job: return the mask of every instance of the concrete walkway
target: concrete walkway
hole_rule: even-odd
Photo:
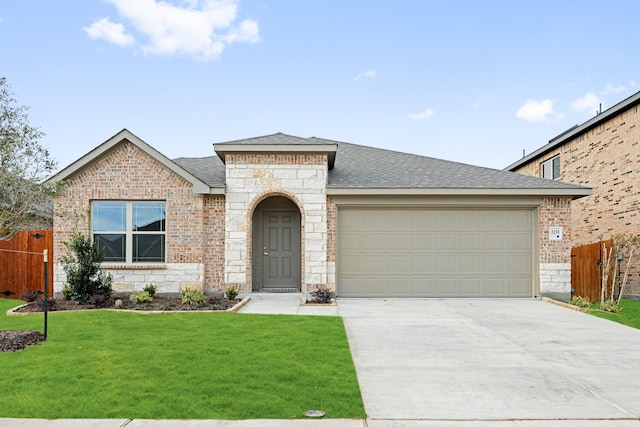
[[[74,420],[0,419],[1,426],[54,427],[62,426],[119,427],[253,427],[257,426],[276,427],[458,427],[640,427],[640,331],[537,300],[409,299],[340,299],[337,306],[301,306],[299,297],[288,299],[253,298],[239,313],[327,315],[343,316],[368,418],[364,420],[338,419],[274,420]]]

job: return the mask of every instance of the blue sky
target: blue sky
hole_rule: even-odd
[[[315,136],[502,169],[565,130],[594,116],[601,103],[604,110],[640,90],[640,57],[638,53],[640,2],[635,0],[585,1],[422,1],[186,0],[22,0],[1,2],[0,13],[0,75],[7,78],[20,104],[30,106],[30,121],[47,133],[42,141],[63,168],[125,127],[170,158],[213,155],[212,143],[281,132],[304,137]]]

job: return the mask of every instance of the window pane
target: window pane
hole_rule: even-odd
[[[165,231],[165,202],[155,202],[151,203],[133,203],[133,231]]]
[[[560,157],[557,157],[552,160],[553,165],[553,179],[555,179],[559,177],[560,175]]]
[[[125,234],[96,234],[94,237],[94,241],[98,248],[100,250],[104,251],[104,261],[117,262],[125,262],[126,260],[125,256],[126,238]]]
[[[165,235],[149,234],[133,234],[133,262],[165,262]]]
[[[544,178],[551,179],[552,177],[551,163],[549,161],[545,161],[542,165],[542,177]]]
[[[126,231],[126,204],[118,202],[94,202],[92,206],[93,232],[103,231]]]

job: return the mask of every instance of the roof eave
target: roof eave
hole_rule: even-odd
[[[570,196],[575,199],[587,196],[592,194],[591,188],[569,188],[563,189],[529,188],[524,189],[518,188],[411,188],[367,188],[327,187],[327,195],[430,195],[491,196],[499,195],[504,196]]]

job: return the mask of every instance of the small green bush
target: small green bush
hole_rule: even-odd
[[[69,283],[65,283],[62,288],[62,292],[61,290],[63,300],[68,301],[70,300],[70,288],[68,284]]]
[[[612,313],[618,313],[622,311],[624,307],[622,307],[614,301],[610,300],[606,300],[602,305],[601,309],[604,311]]]
[[[576,306],[580,308],[590,308],[592,304],[589,299],[588,297],[574,296],[571,300],[570,304]]]
[[[157,288],[155,285],[151,284],[147,285],[143,288],[143,291],[147,292],[152,298],[154,297],[157,290]]]
[[[138,304],[145,303],[149,303],[153,301],[153,297],[150,295],[148,291],[141,291],[131,295],[130,299],[133,303]]]
[[[233,300],[237,297],[238,293],[238,288],[235,286],[231,286],[227,288],[225,292],[225,297],[229,300]]]
[[[206,305],[207,299],[202,291],[197,290],[186,287],[182,292],[182,303],[193,306],[197,306]]]
[[[108,299],[112,296],[112,279],[111,275],[102,271],[100,265],[104,258],[104,253],[92,242],[91,238],[76,231],[72,236],[70,240],[62,243],[66,246],[67,253],[61,257],[60,261],[67,276],[67,280],[69,287],[68,297],[78,304],[88,304],[93,296],[100,295]]]

